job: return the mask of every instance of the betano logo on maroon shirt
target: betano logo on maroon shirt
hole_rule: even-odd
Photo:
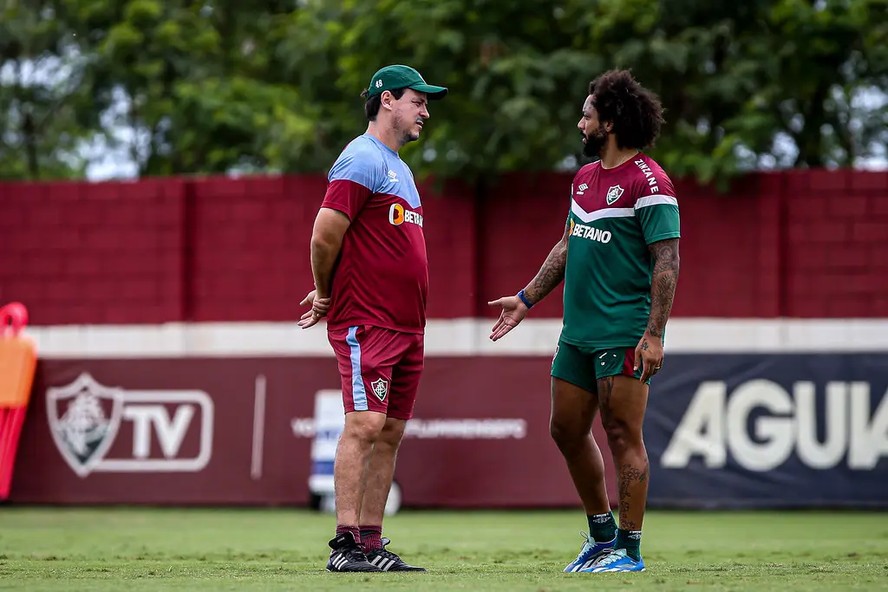
[[[423,216],[417,212],[411,210],[407,210],[401,205],[396,203],[391,205],[389,213],[389,221],[393,226],[398,226],[406,222],[416,224],[421,227],[423,226]]]

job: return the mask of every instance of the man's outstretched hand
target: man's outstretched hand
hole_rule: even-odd
[[[493,301],[488,302],[489,306],[501,307],[501,313],[497,321],[493,327],[489,337],[492,341],[496,341],[504,336],[514,328],[526,317],[528,310],[527,306],[516,296],[505,296]]]

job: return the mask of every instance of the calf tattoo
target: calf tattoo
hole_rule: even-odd
[[[624,530],[641,530],[641,524],[630,518],[630,512],[632,497],[632,491],[638,485],[642,485],[646,482],[649,468],[648,462],[645,462],[643,468],[628,466],[624,466],[620,468],[619,479],[619,510],[620,528]],[[644,502],[643,497],[640,503]]]

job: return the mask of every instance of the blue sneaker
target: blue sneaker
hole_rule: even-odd
[[[579,532],[585,541],[576,559],[566,566],[563,571],[567,573],[576,572],[580,571],[584,568],[590,567],[602,554],[612,549],[616,541],[616,537],[610,541],[606,542],[597,542],[589,535],[584,532]]]
[[[645,571],[645,566],[642,558],[636,561],[627,555],[625,549],[609,549],[599,556],[597,560],[592,563],[592,565],[579,571],[587,573],[631,572],[638,572]]]

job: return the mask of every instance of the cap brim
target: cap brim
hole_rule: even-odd
[[[433,85],[423,84],[418,84],[408,87],[416,91],[425,93],[430,100],[436,100],[443,99],[448,93],[448,88]]]

